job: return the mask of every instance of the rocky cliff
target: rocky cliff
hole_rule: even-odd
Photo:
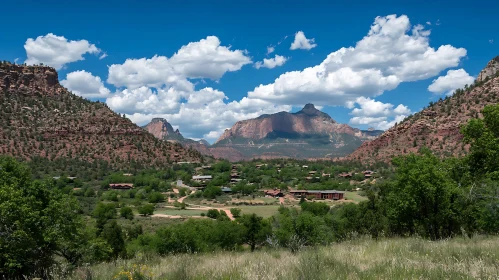
[[[0,113],[0,154],[6,154],[27,160],[38,156],[53,159],[61,157],[79,158],[88,161],[98,159],[108,161],[110,165],[118,168],[129,167],[132,160],[136,164],[148,166],[160,166],[176,161],[197,161],[200,157],[199,153],[193,153],[175,145],[160,141],[127,119],[115,113],[104,104],[99,102],[92,102],[72,94],[59,84],[57,72],[53,68],[40,66],[23,66],[6,63],[0,63],[0,104],[4,105]]]
[[[424,146],[428,147],[436,153],[442,156],[463,156],[468,150],[468,146],[464,145],[460,131],[461,126],[467,123],[469,119],[481,117],[480,111],[488,104],[495,104],[499,102],[499,58],[496,57],[483,69],[474,84],[464,89],[457,90],[455,94],[430,105],[397,125],[391,128],[374,140],[365,142],[354,152],[345,158],[349,160],[359,160],[363,162],[390,161],[394,156],[406,154],[413,152],[417,153],[420,148]]]

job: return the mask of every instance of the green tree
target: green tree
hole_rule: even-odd
[[[455,203],[459,198],[460,193],[455,183],[451,179],[445,165],[435,156],[429,150],[423,149],[421,155],[411,154],[407,156],[394,159],[393,163],[397,168],[395,181],[387,186],[389,190],[387,197],[387,214],[390,221],[393,232],[397,234],[416,234],[433,239],[445,238],[460,231],[459,218],[459,214]]]
[[[134,214],[132,208],[130,207],[125,206],[120,209],[120,216],[126,219],[132,220],[134,218]]]
[[[233,217],[236,218],[240,217],[241,215],[241,209],[239,208],[231,208],[230,211]]]
[[[143,215],[144,216],[153,215],[155,207],[153,204],[145,204],[141,206],[138,209],[139,214]]]
[[[78,243],[72,239],[81,237],[83,229],[83,223],[81,217],[77,215],[78,211],[78,202],[72,198],[58,191],[49,182],[32,182],[30,172],[27,167],[11,158],[0,157],[0,278],[15,279],[26,276],[31,277],[48,277],[49,268],[56,262],[56,255],[66,258],[72,263],[76,263],[80,258]]]
[[[164,201],[165,200],[164,195],[158,192],[153,192],[149,194],[149,199],[147,200],[151,203],[159,203]]]
[[[114,204],[110,203],[98,203],[96,207],[93,212],[93,216],[96,220],[96,226],[98,230],[98,235],[101,232],[104,226],[107,222],[108,220],[117,218],[117,213]]]
[[[125,243],[124,241],[122,227],[117,224],[116,220],[111,220],[104,225],[102,232],[100,236],[103,239],[109,244],[112,250],[111,256],[115,259],[122,256],[126,253],[125,247]]]
[[[253,252],[257,245],[265,240],[268,227],[264,224],[263,219],[255,214],[245,214],[239,219],[239,223],[245,227],[245,236],[244,234],[245,241],[250,247]]]

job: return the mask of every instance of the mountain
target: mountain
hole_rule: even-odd
[[[216,148],[211,146],[205,139],[195,140],[183,137],[179,130],[174,130],[170,123],[165,118],[154,118],[147,125],[143,126],[144,129],[159,139],[174,143],[179,143],[185,148],[190,149],[194,149],[203,155],[226,159],[232,161],[240,161],[245,159],[244,155],[231,148],[221,147]]]
[[[486,67],[482,70],[474,84],[461,90],[457,90],[454,95],[442,99],[435,103],[431,103],[428,107],[399,123],[385,132],[373,141],[364,142],[356,151],[345,158],[349,160],[359,160],[363,162],[389,161],[395,156],[416,152],[424,145],[443,157],[451,155],[458,156],[463,155],[467,152],[469,147],[462,142],[462,135],[459,128],[472,118],[481,117],[480,111],[488,104],[495,104],[499,102],[499,56],[489,62]]]
[[[200,161],[199,153],[190,151],[167,142],[160,141],[127,119],[109,109],[106,104],[98,102],[92,102],[71,93],[59,84],[57,72],[52,67],[36,66],[25,66],[6,63],[0,63],[0,102],[3,108],[0,112],[0,154],[5,154],[28,160],[37,157],[43,157],[51,159],[66,157],[79,159],[91,162],[95,160],[102,160],[117,168],[127,168],[140,165],[151,167],[158,167],[176,161]]]
[[[295,113],[281,112],[274,114],[266,114],[254,119],[246,120],[237,122],[231,129],[227,129],[211,148],[230,148],[242,154],[245,159],[260,158],[291,157],[296,158],[311,158],[340,157],[352,152],[366,140],[373,139],[383,131],[362,131],[345,124],[338,123],[327,114],[316,109],[313,104],[306,104],[303,109]]]

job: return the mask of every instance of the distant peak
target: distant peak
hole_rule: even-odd
[[[307,104],[306,104],[302,110],[302,111],[307,110],[312,110],[319,111],[315,108],[314,104],[309,103]]]
[[[323,112],[322,112],[316,108],[315,107],[313,104],[309,103],[302,107],[304,108],[295,114],[304,114],[308,116],[314,117],[317,116],[326,118],[331,119],[331,117],[327,114]]]
[[[150,121],[153,122],[164,122],[162,123],[167,122],[167,120],[163,118],[154,118]]]

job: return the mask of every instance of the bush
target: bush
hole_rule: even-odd
[[[147,204],[140,206],[138,209],[139,214],[140,214],[144,216],[153,215],[155,207],[153,204]]]
[[[165,200],[164,195],[158,192],[153,192],[149,194],[149,199],[147,200],[151,203],[159,203],[164,201]]]
[[[126,219],[132,220],[134,217],[133,211],[132,208],[128,207],[122,207],[120,210],[120,216]]]
[[[240,217],[241,215],[241,209],[239,208],[231,208],[230,211],[233,217],[236,218]]]
[[[217,219],[220,215],[220,212],[216,209],[209,209],[207,212],[206,216],[213,219]]]

